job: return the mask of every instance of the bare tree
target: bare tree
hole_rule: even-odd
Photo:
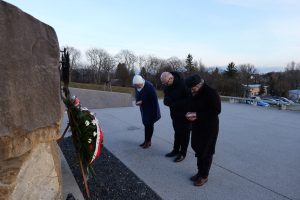
[[[99,82],[97,80],[97,75],[99,70],[100,72],[100,69],[98,69],[99,63],[97,56],[98,50],[99,49],[94,48],[92,49],[90,49],[86,51],[86,55],[88,62],[89,60],[89,65],[88,65],[85,67],[94,73],[92,73],[93,77],[94,78],[90,77],[90,79],[94,79],[92,80],[97,82],[95,83]]]
[[[137,61],[138,65],[141,70],[142,66],[143,68],[146,62],[146,57],[142,55],[140,56],[138,56]]]
[[[246,84],[246,88],[245,91],[244,96],[248,97],[249,85],[252,82],[250,82],[254,77],[255,74],[257,74],[257,71],[255,67],[253,66],[255,65],[247,64],[243,64],[239,66],[240,79],[241,79],[242,84]]]
[[[106,73],[107,79],[106,81],[110,83],[110,79],[111,81],[110,77],[111,73],[113,70],[115,66],[115,61],[113,57],[111,55],[107,54],[107,56],[104,60],[103,71]]]
[[[285,75],[287,80],[286,81],[288,82],[290,89],[297,89],[298,86],[299,88],[300,80],[300,64],[296,65],[296,64],[293,60],[290,64],[289,62],[287,66],[285,69]]]
[[[183,71],[184,66],[184,62],[177,57],[171,57],[166,60],[168,67],[169,65],[172,70],[173,71]]]
[[[199,71],[200,74],[202,74],[206,72],[207,72],[207,70],[205,66],[202,62],[201,59],[199,61],[195,61],[194,64],[195,68]]]
[[[95,75],[95,69],[90,66],[89,64],[85,64],[83,67],[82,74],[83,82],[90,83],[94,83],[96,82]]]
[[[146,61],[144,67],[146,71],[147,74],[153,75],[157,73],[157,69],[158,69],[161,63],[161,59],[158,58],[154,56],[148,56],[146,59]]]
[[[93,48],[86,51],[87,60],[91,63],[90,64],[91,68],[95,71],[95,75],[96,81],[99,85],[101,82],[101,74],[104,70],[105,67],[110,66],[107,68],[111,68],[111,66],[107,64],[110,63],[110,65],[112,60],[111,56],[105,51],[106,50]]]
[[[134,64],[137,60],[137,58],[134,53],[128,50],[121,50],[115,57],[117,61],[117,62],[122,63],[124,63],[128,69],[128,71],[130,71],[134,68]]]
[[[145,67],[141,67],[140,74],[143,78],[147,79],[147,73]]]
[[[258,73],[257,72],[256,68],[253,65],[249,64],[243,64],[239,66],[239,71],[241,79],[244,83],[249,83],[250,79],[252,79],[254,74]]]
[[[146,60],[142,68],[141,69],[142,74],[144,75],[146,79],[150,80],[155,86],[156,88],[160,83],[160,74],[162,70],[163,69],[169,71],[170,71],[170,68],[167,69],[167,64],[166,60],[158,58],[158,57],[151,55],[150,55],[146,57]]]

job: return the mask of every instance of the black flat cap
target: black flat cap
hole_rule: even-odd
[[[185,79],[186,86],[189,88],[191,88],[195,86],[201,82],[201,77],[199,75],[195,74],[196,75],[189,76],[189,77]]]

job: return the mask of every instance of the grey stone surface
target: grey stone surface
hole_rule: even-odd
[[[30,152],[26,157],[20,166],[20,170],[16,179],[16,184],[11,195],[11,198],[6,199],[17,200],[25,199],[28,200],[33,200],[37,199],[42,200],[57,200],[62,198],[61,193],[61,174],[58,150],[56,142],[52,142],[50,143],[41,143],[36,146]]]
[[[91,109],[95,108],[99,109],[103,108],[124,107],[132,106],[132,98],[130,94],[113,92],[101,91],[95,90],[91,90],[75,88],[70,88],[70,90],[71,94],[77,96],[80,100],[82,106]]]
[[[291,199],[295,200],[300,199],[300,176],[299,172],[300,166],[300,131],[300,114],[297,112],[277,110],[238,104],[222,103],[223,108],[220,118],[220,131],[214,160],[208,182],[202,187],[194,187],[188,178],[196,172],[196,161],[193,151],[189,146],[187,158],[182,163],[176,163],[163,155],[172,149],[173,131],[168,109],[160,103],[162,119],[156,124],[151,148],[144,150],[138,146],[143,140],[144,136],[140,113],[138,107],[134,107],[93,110],[96,114],[103,128],[104,134],[104,145],[137,175],[144,181],[164,199],[180,199],[241,200],[274,199],[278,200]]]
[[[59,63],[59,46],[56,34],[53,28],[45,24],[14,6],[3,1],[0,1],[0,84],[0,172],[0,200],[13,200],[26,199],[30,200],[43,199],[53,199],[58,200],[62,198],[61,191],[61,171],[57,145],[55,142],[60,133],[60,121],[62,117],[62,108],[60,98],[60,77],[58,69]]]
[[[0,41],[1,45],[0,52],[0,83],[1,87],[0,94],[0,112],[2,117],[0,117],[0,136],[9,135],[18,130],[22,130],[31,131],[49,124],[57,124],[61,118],[59,81],[60,79],[58,68],[59,64],[59,46],[56,34],[53,28],[39,21],[28,14],[23,12],[16,7],[0,0]]]

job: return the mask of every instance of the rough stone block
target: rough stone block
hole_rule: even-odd
[[[53,28],[43,23],[14,6],[3,1],[0,1],[0,87],[0,191],[0,200],[41,199],[61,199],[61,181],[60,162],[55,141],[58,137],[60,133],[60,122],[62,115],[62,109],[60,97],[60,78],[58,69],[59,65],[59,46],[56,34]]]

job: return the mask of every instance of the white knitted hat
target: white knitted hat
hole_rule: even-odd
[[[137,75],[136,74],[133,78],[132,83],[133,85],[138,84],[144,84],[145,80],[141,77],[143,76]]]

